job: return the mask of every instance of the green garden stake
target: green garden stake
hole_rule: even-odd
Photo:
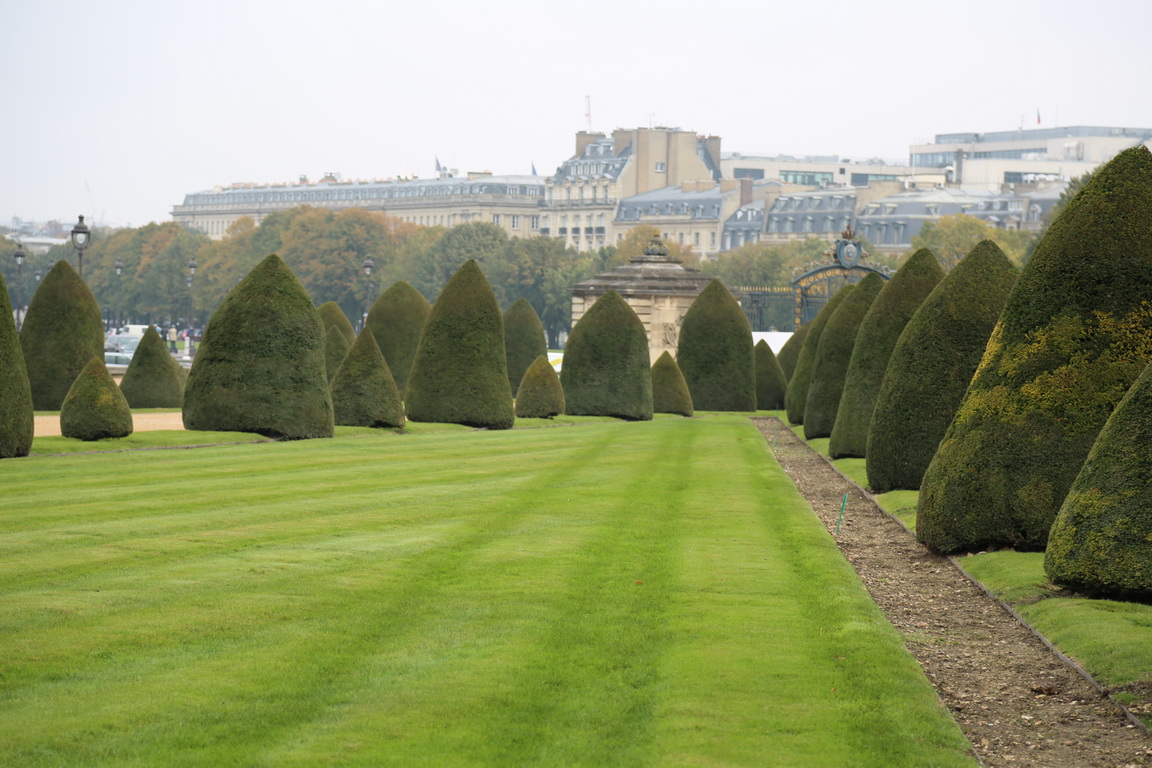
[[[835,534],[838,535],[840,531],[840,528],[849,494],[845,492],[842,502],[841,508],[839,514],[837,525],[835,530]]]

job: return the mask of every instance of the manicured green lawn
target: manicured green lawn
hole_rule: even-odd
[[[196,449],[37,456],[0,463],[0,765],[248,766],[375,765],[972,765],[964,739],[912,659],[743,414],[637,423],[598,419],[494,433],[419,424],[402,433],[347,429],[331,440],[213,446]]]

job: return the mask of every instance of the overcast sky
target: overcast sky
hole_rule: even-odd
[[[16,217],[73,223],[81,212],[97,224],[138,226],[166,220],[185,194],[235,182],[286,182],[332,170],[352,179],[434,175],[436,160],[460,171],[551,174],[574,150],[574,132],[588,128],[584,98],[591,98],[591,129],[665,125],[721,136],[723,152],[906,159],[909,144],[930,142],[937,133],[1004,130],[1059,125],[1152,126],[1152,3],[1147,0],[969,0],[961,4],[918,0],[658,2],[591,0],[560,4],[531,0],[392,2],[377,0],[102,0],[2,0],[0,14],[5,33],[0,55],[5,91],[0,178],[0,224]]]

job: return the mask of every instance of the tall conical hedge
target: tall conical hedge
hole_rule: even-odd
[[[801,350],[812,324],[802,325],[795,330],[785,343],[776,357],[785,377],[786,381],[790,381],[797,364]]]
[[[576,323],[569,336],[560,375],[565,395],[567,413],[571,415],[590,415],[609,416],[632,420],[651,420],[653,412],[652,391],[647,334],[642,322],[634,311],[618,293],[610,290],[599,298]]]
[[[898,339],[877,394],[866,450],[866,468],[869,487],[878,494],[896,489],[918,489],[930,461],[953,418],[979,362],[993,328],[1018,277],[1019,271],[992,241],[982,241],[954,267],[921,304]]]
[[[855,288],[855,284],[847,284],[835,293],[807,326],[807,330],[795,368],[789,382],[785,402],[788,421],[793,425],[803,424],[808,393],[815,364],[820,338],[829,319]]]
[[[550,418],[565,413],[565,398],[559,377],[546,354],[542,354],[529,366],[522,377],[515,399],[515,414],[517,418]]]
[[[328,327],[325,333],[324,343],[325,355],[325,371],[330,382],[337,370],[349,352],[351,345],[340,327],[334,325]]]
[[[509,387],[504,342],[503,316],[491,287],[475,260],[470,259],[461,266],[445,285],[430,312],[414,359],[405,397],[408,415],[413,421],[455,423],[491,429],[510,429],[514,423],[513,399]]]
[[[17,335],[7,288],[0,274],[0,458],[22,457],[29,454],[34,434],[34,418],[31,391],[24,358]]]
[[[866,454],[868,434],[878,391],[881,384],[892,352],[902,331],[917,309],[944,276],[944,270],[930,250],[921,248],[909,257],[890,280],[884,285],[861,322],[845,379],[844,387],[830,439],[828,452],[831,458],[862,457]]]
[[[751,330],[746,317],[739,304],[720,280],[714,278],[701,292],[691,304],[682,321],[676,359],[691,394],[694,407],[700,410],[733,411],[756,411],[755,366]]]
[[[806,439],[828,437],[834,425],[849,363],[859,327],[869,308],[884,285],[884,280],[878,273],[870,273],[861,281],[830,318],[822,333],[815,360],[804,416],[804,434]]]
[[[87,441],[126,437],[134,431],[131,411],[123,394],[109,373],[101,357],[93,356],[88,362],[70,388],[60,408],[60,426],[62,436]]]
[[[519,298],[505,312],[503,317],[504,323],[505,346],[510,388],[512,393],[516,393],[525,372],[541,355],[547,355],[547,343],[545,334],[540,318],[530,303],[525,298]]]
[[[692,417],[694,412],[692,397],[678,364],[667,351],[664,351],[653,365],[651,370],[654,413],[669,413]]]
[[[961,406],[926,473],[919,498],[916,533],[931,548],[945,553],[997,545],[1036,550],[1045,546],[1055,515],[1107,417],[1152,357],[1152,163],[1152,152],[1140,146],[1124,151],[1096,171],[1080,193],[1069,202],[1041,238],[1011,294]]]
[[[1058,513],[1050,533],[1045,559],[1045,569],[1052,582],[1094,595],[1147,601],[1152,598],[1152,449],[1152,365],[1148,365],[1113,412],[1100,432]]]
[[[365,328],[357,338],[346,356],[334,373],[331,385],[335,424],[343,426],[358,426],[378,428],[401,428],[405,422],[404,407],[397,387],[370,328]]]
[[[326,333],[332,327],[338,328],[345,338],[349,349],[357,337],[354,326],[338,304],[332,300],[320,305],[317,310]]]
[[[324,331],[318,313],[300,282],[276,254],[266,257],[226,296],[209,321],[186,384],[182,418],[187,429],[249,432],[290,440],[333,436],[333,412],[325,366]]]
[[[74,381],[93,356],[103,357],[104,334],[100,309],[86,284],[68,262],[63,260],[56,263],[42,280],[29,305],[20,335],[35,410],[58,410]]]
[[[754,346],[756,380],[757,410],[776,410],[783,409],[787,387],[786,378],[777,358],[766,341],[762,339]]]
[[[371,328],[375,339],[387,363],[402,397],[405,393],[414,357],[432,305],[419,291],[406,282],[401,281],[392,285],[376,299],[369,311],[366,321],[366,327]]]
[[[176,408],[182,405],[186,374],[182,367],[165,347],[165,342],[153,326],[149,326],[140,341],[130,363],[121,380],[120,389],[131,408]]]

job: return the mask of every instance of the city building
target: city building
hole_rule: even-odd
[[[236,184],[188,194],[181,205],[174,206],[172,215],[175,221],[219,240],[240,217],[250,216],[257,224],[270,213],[304,205],[337,210],[354,207],[381,212],[421,226],[452,226],[468,222],[483,221],[501,226],[510,236],[529,236],[540,234],[540,204],[545,186],[540,176],[470,173],[465,179],[445,174],[435,179],[345,181],[337,174],[328,174],[315,184],[302,176],[297,183],[276,185]]]
[[[1068,126],[982,133],[973,132],[938,134],[932,144],[913,145],[910,149],[911,166],[918,171],[944,171],[948,183],[967,190],[1002,191],[1001,186],[1047,181],[1067,181],[1091,171],[1123,150],[1143,143],[1152,145],[1152,128],[1136,128],[1082,126]]]
[[[863,161],[854,161],[834,155],[830,156],[750,155],[735,152],[723,154],[720,165],[723,178],[750,179],[757,181],[778,181],[785,184],[800,185],[812,187],[837,186],[864,187],[879,181],[900,181],[910,186],[943,184],[945,180],[943,170],[931,168],[919,169],[900,162],[873,158]]]
[[[610,137],[602,133],[581,131],[576,134],[575,154],[560,165],[554,175],[546,180],[544,197],[541,207],[543,234],[561,238],[575,250],[586,251],[613,244],[624,236],[625,230],[617,226],[618,204],[625,199],[690,182],[707,182],[714,186],[720,179],[720,137],[701,137],[694,132],[674,128],[616,129]]]

